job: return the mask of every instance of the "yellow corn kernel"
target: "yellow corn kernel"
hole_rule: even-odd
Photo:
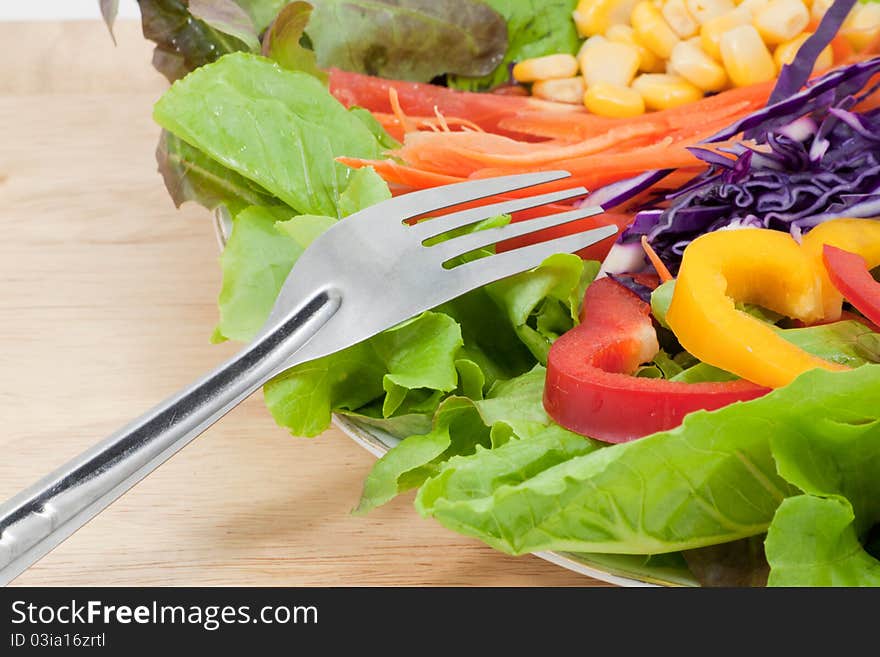
[[[777,46],[773,54],[774,61],[778,71],[781,71],[783,65],[791,63],[800,48],[803,44],[812,34],[811,32],[806,32],[791,40],[785,42]],[[830,68],[833,64],[833,51],[829,45],[819,55],[813,68],[813,72],[818,72]]]
[[[630,25],[623,23],[618,23],[610,26],[606,31],[604,35],[607,40],[628,43],[635,43],[634,31]]]
[[[662,72],[664,68],[662,60],[645,47],[636,41],[634,30],[629,25],[619,24],[614,24],[606,31],[605,36],[609,41],[624,43],[635,46],[639,54],[640,59],[639,66],[639,71],[655,73]]]
[[[770,0],[766,7],[761,10],[755,15],[753,23],[761,37],[768,45],[779,44],[794,38],[806,28],[810,19],[808,10],[801,0]]]
[[[582,102],[583,97],[586,87],[583,77],[577,75],[577,77],[561,79],[540,80],[533,83],[531,89],[532,95],[543,99],[557,102],[578,104]]]
[[[841,28],[840,32],[857,52],[864,49],[877,34],[880,29],[880,5],[873,3],[857,4],[853,9]]]
[[[605,83],[601,83],[589,87],[583,97],[583,102],[586,108],[591,112],[598,115],[614,118],[627,118],[637,116],[645,112],[645,104],[641,95],[633,89],[623,86]]]
[[[736,27],[743,25],[748,25],[751,21],[751,17],[747,10],[737,9],[707,21],[701,26],[700,35],[700,43],[702,50],[718,61],[721,61],[720,41],[723,34]]]
[[[816,21],[820,21],[831,6],[835,0],[812,0],[810,7],[810,14],[812,19]]]
[[[687,9],[697,22],[701,25],[710,20],[734,10],[735,6],[732,0],[686,0]]]
[[[666,22],[659,10],[648,0],[643,0],[634,7],[631,17],[631,21],[637,42],[644,46],[660,58],[667,59],[675,45],[680,40]]]
[[[734,28],[724,33],[720,42],[722,61],[730,79],[735,86],[745,86],[770,80],[776,76],[776,66],[770,53],[755,27],[751,25],[743,25]]]
[[[809,6],[811,19],[817,22],[821,20],[834,2],[834,0],[805,0],[805,3]],[[851,20],[852,18],[859,9],[861,5],[858,2],[851,10],[846,20]],[[846,28],[846,22],[844,24],[841,31]]]
[[[692,37],[699,31],[699,26],[695,19],[690,13],[687,8],[684,0],[667,0],[661,9],[661,13],[666,21],[679,38],[686,39]]]
[[[640,0],[616,0],[613,7],[609,13],[610,23],[611,25],[618,24],[628,24],[633,9]]]
[[[611,23],[610,15],[618,0],[580,0],[572,15],[579,35],[583,37],[588,37],[604,33]]]
[[[631,83],[639,67],[640,57],[637,48],[633,45],[606,40],[584,52],[579,60],[580,68],[587,86],[591,86],[599,83],[609,83],[627,86]]]
[[[681,77],[667,74],[642,74],[633,81],[632,88],[640,94],[647,108],[655,110],[662,110],[675,107],[701,99],[703,95],[700,89]]]
[[[746,11],[750,14],[751,19],[753,20],[757,14],[765,8],[769,4],[770,0],[744,0],[738,5],[738,9]]]
[[[596,35],[585,40],[582,44],[576,56],[578,63],[579,63],[587,51],[596,46],[606,42],[609,40],[604,36],[600,35]]]
[[[554,54],[525,60],[516,64],[512,72],[515,79],[519,82],[534,82],[539,80],[569,78],[577,75],[578,63],[574,56],[567,54]]]
[[[725,69],[708,55],[695,43],[689,40],[676,45],[668,62],[674,72],[704,92],[716,92],[721,90],[727,85],[728,79]]]

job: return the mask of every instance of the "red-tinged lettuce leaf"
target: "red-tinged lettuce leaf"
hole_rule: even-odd
[[[259,41],[256,29],[250,15],[241,7],[232,0],[189,0],[189,11],[193,17],[202,21],[218,32],[235,37],[247,45],[250,50],[254,51],[259,50]]]
[[[285,68],[292,70],[298,70],[310,74],[326,83],[329,76],[317,66],[315,52],[300,45],[304,31],[314,8],[308,2],[297,1],[286,5],[277,16],[265,34],[262,45],[262,54],[272,59]]]
[[[764,535],[756,536],[721,544],[683,551],[682,554],[690,570],[702,586],[709,587],[761,587],[766,586],[770,569],[764,550]]]
[[[314,3],[316,8],[305,31],[316,49],[318,65],[324,68],[331,67],[388,78],[415,81],[426,81],[445,73],[473,76],[488,75],[501,63],[507,49],[507,26],[502,16],[484,3],[467,0],[448,0],[442,3],[431,0],[325,0]]]
[[[118,0],[99,0],[99,4],[102,15],[115,46],[116,40],[113,31],[113,27],[118,11]]]
[[[198,67],[214,61],[226,53],[251,50],[248,44],[232,35],[224,33],[192,15],[187,2],[183,0],[140,0],[143,35],[156,43],[153,58],[153,64],[170,82],[176,80]]]
[[[214,160],[203,152],[191,146],[171,133],[163,130],[156,153],[158,167],[170,196],[177,207],[187,201],[194,201],[212,210],[223,204],[233,215],[250,205],[267,206],[282,204],[258,185]]]

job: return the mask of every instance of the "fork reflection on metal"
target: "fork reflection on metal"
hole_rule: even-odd
[[[554,253],[575,251],[615,234],[616,226],[606,226],[450,266],[450,261],[473,250],[599,213],[602,208],[586,207],[436,241],[430,239],[493,216],[536,207],[586,194],[582,187],[470,208],[411,225],[405,221],[461,204],[565,178],[568,172],[554,171],[467,182],[401,195],[347,217],[323,233],[306,249],[289,274],[268,319],[256,338],[233,358],[0,506],[0,585],[7,584],[270,379],[295,365],[347,348],[409,318],[478,287],[534,267]]]

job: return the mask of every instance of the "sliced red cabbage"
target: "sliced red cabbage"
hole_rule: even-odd
[[[824,220],[840,216],[869,217],[880,215],[880,109],[861,112],[852,109],[862,100],[880,88],[872,79],[880,73],[880,57],[832,70],[802,88],[818,53],[828,44],[852,6],[853,0],[837,0],[819,26],[815,42],[811,36],[780,80],[767,106],[733,123],[707,141],[729,140],[742,132],[749,140],[722,149],[690,148],[694,155],[708,164],[707,170],[664,198],[658,206],[639,211],[633,224],[623,231],[618,242],[624,244],[637,242],[646,234],[652,246],[671,271],[676,271],[685,247],[698,235],[716,230],[743,227],[761,227],[790,231],[796,238]],[[649,172],[596,191],[592,198],[599,198],[606,209],[633,197],[668,174],[669,170]],[[612,274],[619,270],[607,266],[602,269]]]
[[[820,54],[828,45],[837,33],[844,21],[855,4],[857,0],[837,0],[826,12],[816,30],[802,45],[799,49],[797,55],[790,64],[783,65],[776,84],[768,101],[768,105],[774,104],[797,93],[807,82],[813,70],[814,65]]]
[[[880,110],[861,113],[835,107],[826,109],[823,118],[811,117],[812,124],[801,120],[764,136],[763,147],[747,148],[734,160],[705,149],[693,148],[694,155],[710,164],[709,171],[668,197],[668,207],[639,213],[635,222],[624,232],[623,239],[633,242],[645,235],[670,269],[675,270],[685,247],[698,235],[720,229],[750,226],[784,230],[799,235],[825,220],[839,216],[868,217],[880,215]]]
[[[838,104],[851,97],[860,100],[853,95],[864,89],[870,79],[880,71],[880,57],[832,70],[800,91],[750,114],[707,139],[706,143],[729,140],[740,133],[751,139],[759,139],[770,131],[782,129],[799,119],[822,109]],[[628,201],[672,173],[672,169],[647,171],[637,176],[610,184],[595,191],[582,202],[603,207],[606,211]],[[800,50],[793,63],[799,61]],[[835,4],[851,0],[836,0]]]

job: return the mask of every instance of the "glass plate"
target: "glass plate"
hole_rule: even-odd
[[[687,568],[683,560],[675,557],[648,558],[638,555],[623,555],[557,552],[544,551],[533,553],[539,557],[557,565],[604,582],[622,586],[698,586],[698,582]],[[339,414],[334,414],[333,423],[350,438],[376,457],[380,457],[401,441],[397,438],[378,428]],[[220,248],[224,246],[232,228],[231,218],[225,208],[220,207],[214,214],[216,234]]]

